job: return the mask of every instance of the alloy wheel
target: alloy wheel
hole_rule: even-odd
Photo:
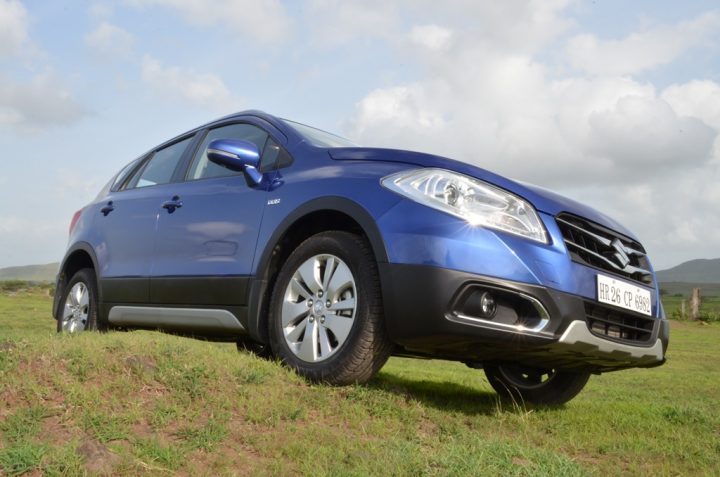
[[[75,333],[83,331],[86,329],[89,316],[90,306],[90,293],[84,282],[76,282],[67,295],[64,306],[62,316],[62,332]]]
[[[312,257],[304,262],[294,273],[285,291],[281,314],[283,334],[290,350],[301,360],[311,363],[322,361],[330,357],[340,349],[347,339],[355,320],[357,291],[354,277],[349,267],[339,257],[329,254],[320,254]]]
[[[520,389],[538,389],[548,384],[553,379],[556,374],[555,370],[528,367],[517,365],[506,364],[499,366],[499,371],[503,378],[511,385]]]

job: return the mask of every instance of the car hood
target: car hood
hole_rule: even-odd
[[[352,147],[354,148],[336,148],[328,149],[328,153],[332,159],[337,160],[376,161],[402,163],[413,166],[442,168],[451,170],[477,178],[498,186],[524,198],[534,205],[537,210],[554,216],[562,212],[566,212],[580,216],[614,230],[631,238],[637,240],[636,236],[621,224],[604,214],[588,206],[538,186],[509,179],[489,171],[473,165],[439,156],[411,151],[379,148]]]

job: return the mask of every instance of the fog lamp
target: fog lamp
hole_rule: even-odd
[[[495,299],[491,293],[484,291],[480,299],[480,304],[482,312],[485,318],[492,318],[495,314],[497,307]]]

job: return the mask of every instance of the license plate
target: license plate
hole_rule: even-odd
[[[604,303],[646,315],[651,316],[651,293],[647,290],[614,278],[598,274],[597,277],[597,287],[598,301]]]

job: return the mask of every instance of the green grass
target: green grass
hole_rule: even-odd
[[[585,391],[561,409],[534,409],[500,403],[481,373],[458,363],[393,358],[369,385],[338,388],[308,384],[279,365],[236,350],[233,344],[216,344],[149,332],[117,332],[58,337],[49,314],[51,299],[43,291],[0,292],[0,475],[38,474],[53,475],[300,475],[514,475],[518,476],[633,475],[716,475],[720,465],[720,415],[717,411],[720,381],[720,324],[673,322],[667,365],[654,369],[625,371],[592,377]]]
[[[18,444],[12,443],[0,450],[0,468],[8,475],[20,475],[40,468],[42,460],[46,452],[46,447],[42,445],[29,442],[23,442]]]

